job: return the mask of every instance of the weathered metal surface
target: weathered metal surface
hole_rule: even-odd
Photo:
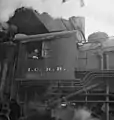
[[[109,39],[102,41],[98,40],[100,41],[89,43],[91,42],[86,43],[83,45],[79,47],[79,51],[80,51],[79,53],[83,53],[84,54],[85,52],[86,56],[84,58],[86,59],[82,59],[80,56],[80,54],[79,55],[79,62],[78,60],[79,64],[80,62],[79,69],[90,70],[102,70],[102,66],[103,60],[102,62],[103,58],[105,61],[105,57],[104,59],[103,56],[105,53],[106,55],[108,58],[108,59],[107,63],[104,63],[108,65],[108,69],[106,70],[114,70],[114,65],[113,61],[114,57],[113,58],[114,50],[114,43],[113,39]],[[81,67],[82,66],[84,67]]]
[[[53,19],[49,14],[45,13],[40,15],[41,14],[35,13],[36,15],[42,22],[48,30],[50,32],[62,31],[66,31],[67,30],[65,26],[61,20],[62,19]]]
[[[76,49],[77,49],[76,45],[76,41],[75,34],[71,36],[70,37],[57,39],[53,40],[44,41],[42,45],[43,45],[42,52],[46,51],[48,54],[48,56],[42,55],[43,58],[41,59],[31,59],[27,58],[28,51],[26,49],[26,45],[28,44],[22,44],[22,48],[20,49],[19,60],[18,67],[22,67],[21,68],[17,73],[19,73],[19,71],[23,71],[21,75],[26,78],[29,79],[43,79],[41,80],[48,79],[75,79],[75,69],[77,65],[76,58],[77,53]],[[36,43],[35,41],[35,44],[38,44],[38,42]],[[21,77],[20,75],[17,76]],[[40,72],[38,70],[39,68]],[[37,49],[37,46],[36,47]]]
[[[60,19],[61,18],[56,19],[52,18],[52,17],[45,13],[40,15],[36,13],[36,17],[37,15],[38,17],[42,22],[48,30],[48,31],[53,32],[60,31],[75,30],[80,29],[85,35],[85,18],[83,17],[72,17],[68,19],[70,20],[66,20],[62,18]]]

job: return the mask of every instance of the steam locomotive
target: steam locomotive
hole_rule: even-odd
[[[99,106],[105,105],[106,111],[104,110],[108,118],[110,114],[113,114],[113,69],[109,69],[113,67],[113,63],[106,60],[112,60],[113,48],[105,51],[101,54],[96,50],[101,49],[97,42],[97,49],[93,45],[93,43],[86,42],[84,43],[80,43],[76,35],[77,35],[78,30],[74,31],[60,32],[43,34],[18,37],[14,39],[12,43],[7,43],[8,46],[12,46],[14,47],[9,47],[9,51],[13,50],[12,51],[12,55],[10,51],[10,69],[8,73],[4,87],[5,89],[3,90],[4,94],[4,99],[10,95],[10,99],[16,99],[21,105],[23,109],[23,114],[26,116],[30,114],[32,109],[38,109],[39,107],[54,110],[56,105],[64,103],[67,105],[71,105],[74,103],[79,106],[86,105],[92,109],[94,105],[100,104]],[[107,59],[106,53],[108,53],[110,59]],[[80,31],[80,35],[83,36],[81,33]],[[110,110],[108,109],[110,105]],[[97,107],[95,110],[99,108]]]
[[[32,35],[15,35],[15,38],[9,37],[7,33],[5,40],[7,41],[1,43],[3,47],[6,54],[5,58],[9,58],[4,62],[3,71],[3,76],[1,79],[1,98],[3,106],[7,106],[6,104],[12,99],[17,100],[21,108],[21,118],[23,115],[24,119],[36,111],[41,112],[41,114],[45,114],[48,111],[52,111],[57,108],[58,105],[60,105],[62,110],[68,106],[73,106],[73,108],[83,106],[87,106],[95,115],[101,119],[102,114],[106,114],[105,119],[108,120],[110,116],[113,116],[113,108],[114,102],[113,93],[113,79],[114,75],[113,66],[113,39],[109,39],[107,35],[102,34],[104,38],[100,37],[92,40],[90,36],[90,41],[86,42],[83,33],[79,30],[74,30],[70,31],[67,31],[48,33]]]

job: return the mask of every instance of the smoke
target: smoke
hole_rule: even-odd
[[[87,110],[83,108],[84,109],[80,108],[76,110],[75,111],[75,112],[73,120],[87,120],[91,117],[91,113]]]
[[[61,119],[62,120],[99,120],[101,119],[92,116],[91,113],[92,113],[89,109],[84,106],[83,107],[75,108],[75,109],[71,107],[70,109],[70,107],[62,109],[63,108],[59,108],[59,110],[57,107],[52,117],[55,117],[56,119],[57,120]]]
[[[60,17],[67,19],[72,16],[83,16],[86,18],[85,25],[85,29],[86,37],[90,34],[97,31],[105,32],[110,36],[112,36],[114,33],[114,13],[114,7],[113,9],[114,0],[84,0],[84,2],[85,6],[83,7],[80,6],[80,1],[82,0],[67,0],[67,2],[62,3],[63,0],[0,0],[0,22],[4,22],[8,21],[9,18],[13,16],[16,9],[22,7],[30,7],[36,10],[40,13],[46,12],[54,18],[62,18]]]
[[[67,2],[63,3],[62,0],[0,0],[0,22],[4,22],[8,21],[9,18],[13,16],[16,9],[22,7],[33,8],[33,9],[38,11],[40,13],[46,12],[52,16],[54,18],[63,17],[67,18],[69,17],[77,14],[78,15],[80,14],[79,11],[79,9],[77,13],[77,10],[75,10],[80,8],[80,0],[68,0]],[[72,6],[73,5],[75,6]]]
[[[91,116],[91,111],[88,109],[84,107],[82,108],[80,108],[76,109],[74,113],[75,113],[73,119],[74,120],[100,120],[97,118],[95,118]]]
[[[4,22],[8,21],[10,16],[13,16],[14,12],[17,8],[21,7],[21,1],[19,0],[0,0],[0,22]]]

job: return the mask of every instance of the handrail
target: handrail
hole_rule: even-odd
[[[62,99],[65,99],[66,100],[75,95],[79,94],[84,91],[86,90],[84,89],[88,90],[92,89],[98,86],[99,86],[99,84],[95,84],[93,85],[92,85],[88,87],[85,88],[85,87],[80,90],[75,92],[76,93],[72,93],[68,95],[63,98],[61,98],[57,100],[55,100],[55,101],[51,103],[51,105],[61,102]]]

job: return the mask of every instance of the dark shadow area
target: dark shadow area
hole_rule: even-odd
[[[38,13],[37,14],[34,10],[30,9],[22,8],[20,8],[16,10],[14,15],[13,17],[9,19],[8,23],[11,24],[15,24],[13,25],[17,26],[18,30],[18,33],[26,34],[28,35],[32,35],[39,34],[48,33],[48,31],[41,21],[39,19],[37,15]]]

